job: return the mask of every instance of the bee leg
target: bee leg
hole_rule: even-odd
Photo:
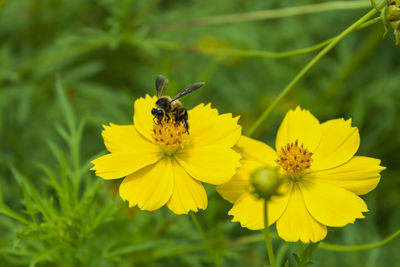
[[[175,109],[171,112],[171,116],[174,121],[176,126],[178,126],[180,120],[179,119],[179,109]]]
[[[168,115],[166,114],[164,110],[162,110],[163,114],[162,116],[158,117],[159,124],[162,125],[162,123],[165,117],[166,119],[167,117],[167,123],[169,120],[168,119]]]
[[[180,109],[180,114],[179,118],[183,123],[187,134],[189,134],[189,125],[187,119],[188,121],[188,114],[186,108],[182,107],[184,108]]]
[[[184,119],[183,122],[185,129],[187,134],[189,135],[189,125],[186,119]]]

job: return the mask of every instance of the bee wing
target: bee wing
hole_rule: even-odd
[[[198,89],[204,85],[206,83],[202,82],[197,83],[193,84],[192,85],[184,89],[175,96],[172,98],[171,102],[180,98]]]
[[[157,96],[159,97],[163,96],[168,84],[168,79],[164,76],[160,74],[160,75],[157,76],[155,83],[156,90],[157,92]]]

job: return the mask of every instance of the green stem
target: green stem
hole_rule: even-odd
[[[203,240],[204,244],[208,251],[215,264],[215,266],[220,266],[220,263],[218,255],[216,252],[214,252],[212,247],[208,240],[205,232],[198,220],[194,212],[190,211],[189,213],[191,217],[191,218],[195,225]]]
[[[233,49],[225,49],[207,50],[195,47],[184,46],[180,43],[162,40],[157,40],[153,39],[151,42],[159,48],[173,51],[178,50],[183,51],[194,52],[209,55],[223,56],[242,57],[269,58],[284,58],[310,53],[318,50],[324,47],[330,43],[336,37],[332,37],[332,38],[311,46],[282,52],[276,52],[261,50],[255,50]],[[359,26],[355,31],[357,31],[381,21],[381,17],[377,17]]]
[[[373,249],[385,245],[393,240],[400,235],[400,229],[386,238],[385,239],[375,243],[354,246],[342,245],[337,245],[320,242],[319,245],[320,248],[325,250],[342,252],[353,251],[359,251]],[[187,244],[183,246],[160,252],[151,260],[157,260],[177,255],[191,252],[200,251],[204,249],[203,245],[197,243],[195,244]],[[221,248],[239,246],[254,243],[260,242],[264,240],[264,234],[253,234],[255,235],[244,236],[230,240],[224,241],[220,244]],[[277,237],[275,234],[270,237],[273,239]]]
[[[300,241],[298,241],[298,253],[299,257],[301,257],[303,253],[303,243]]]
[[[152,33],[189,28],[201,26],[231,23],[235,23],[247,21],[251,21],[271,19],[284,18],[292,16],[338,10],[344,10],[366,8],[370,6],[370,3],[366,1],[335,1],[331,2],[291,7],[268,10],[255,11],[251,12],[230,14],[213,16],[206,17],[187,21],[179,22],[167,23],[153,27],[151,30]]]
[[[380,241],[375,243],[361,245],[351,246],[333,245],[335,244],[320,243],[319,247],[326,250],[342,252],[351,252],[358,251],[367,250],[379,247],[384,245],[395,239],[396,237],[400,236],[400,229],[394,233],[383,240]]]
[[[270,264],[271,267],[276,267],[275,259],[272,245],[270,235],[268,221],[268,215],[267,202],[265,199],[264,204],[264,230],[263,230],[265,242],[266,243],[267,251],[268,256]]]
[[[337,36],[322,50],[301,70],[294,78],[283,90],[280,94],[274,101],[262,114],[247,132],[246,135],[251,137],[257,129],[264,121],[269,116],[272,111],[278,104],[305,75],[313,66],[317,63],[334,47],[343,39],[365,22],[377,13],[377,10],[374,8],[365,15],[358,20]],[[386,0],[385,2],[380,4],[380,7],[384,7]]]

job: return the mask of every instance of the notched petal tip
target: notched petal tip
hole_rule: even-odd
[[[289,110],[292,112],[303,112],[308,113],[312,115],[310,111],[308,109],[304,108],[303,108],[299,105],[297,105],[296,108],[292,109]]]
[[[386,168],[388,167],[384,166],[381,165],[382,161],[380,159],[376,159],[378,160],[378,168],[377,168],[379,173],[382,171],[388,169]]]

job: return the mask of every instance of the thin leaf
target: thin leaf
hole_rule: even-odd
[[[19,221],[25,224],[29,224],[28,220],[18,213],[9,208],[3,201],[2,192],[1,187],[0,189],[0,214],[2,214],[9,217]]]
[[[76,122],[72,107],[71,106],[66,96],[63,88],[61,82],[60,76],[56,74],[55,81],[55,87],[57,92],[58,100],[60,103],[70,133],[75,132]]]
[[[157,240],[155,241],[151,241],[134,245],[126,246],[119,248],[107,253],[106,256],[111,258],[114,257],[122,256],[128,254],[141,251],[146,250],[160,246],[160,245],[165,242],[161,240]]]

